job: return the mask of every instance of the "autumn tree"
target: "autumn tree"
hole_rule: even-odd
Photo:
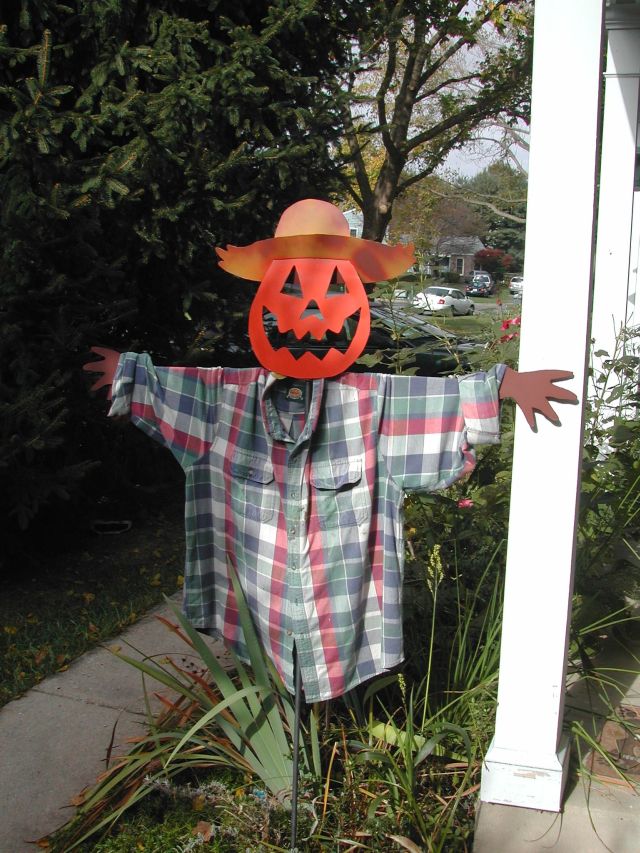
[[[435,176],[431,176],[410,186],[396,201],[393,208],[393,216],[388,229],[388,237],[393,242],[413,242],[418,256],[423,262],[433,264],[441,254],[440,247],[443,241],[452,237],[476,236],[483,239],[488,227],[487,222],[474,206],[467,203],[463,197],[457,195],[457,187],[449,182]]]
[[[476,268],[484,270],[492,274],[498,280],[502,280],[504,274],[512,268],[513,262],[512,256],[500,249],[492,248],[487,248],[477,251],[474,258],[476,264]]]
[[[508,124],[528,115],[529,103],[532,3],[525,0],[479,0],[473,4],[464,0],[399,0],[371,4],[370,25],[360,32],[352,47],[352,66],[342,86],[353,96],[342,112],[346,143],[353,161],[348,191],[363,212],[365,237],[381,240],[392,217],[394,202],[408,188],[434,172],[451,151],[465,144],[477,126],[493,116]]]
[[[524,253],[528,179],[526,173],[503,161],[492,164],[472,178],[458,181],[454,191],[454,196],[463,200],[480,213],[486,223],[485,241],[489,247],[502,250],[513,257],[512,269],[522,269],[524,261]]]

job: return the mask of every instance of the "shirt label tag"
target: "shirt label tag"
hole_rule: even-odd
[[[286,399],[292,401],[299,402],[304,401],[305,392],[303,386],[294,384],[289,387],[286,393]]]

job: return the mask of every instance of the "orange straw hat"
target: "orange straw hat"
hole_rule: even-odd
[[[394,277],[402,273],[415,262],[413,244],[392,246],[350,236],[349,225],[343,213],[334,204],[316,199],[304,199],[293,204],[284,211],[280,219],[273,238],[258,241],[244,247],[228,245],[226,249],[216,248],[221,268],[239,277],[253,281],[261,281],[273,260],[304,258],[322,258],[351,261],[363,283],[370,283]]]

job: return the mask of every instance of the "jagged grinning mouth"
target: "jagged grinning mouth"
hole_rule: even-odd
[[[347,350],[352,341],[345,337],[345,326],[338,333],[326,328],[320,338],[308,331],[300,338],[293,328],[283,333],[279,332],[277,326],[268,332],[264,322],[265,316],[273,317],[272,313],[263,308],[263,328],[275,354],[285,349],[296,361],[306,354],[312,354],[321,360],[331,351],[336,350],[342,353]],[[360,321],[361,310],[359,307],[354,313],[345,318],[345,321],[351,319],[355,322],[355,329]],[[310,353],[310,350],[321,347],[324,343],[327,348],[326,352],[320,353]]]

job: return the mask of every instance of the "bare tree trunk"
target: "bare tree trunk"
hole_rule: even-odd
[[[391,220],[393,203],[396,197],[399,178],[405,162],[399,163],[395,168],[387,161],[381,169],[372,194],[363,207],[363,237],[380,242],[384,240],[388,226]]]

